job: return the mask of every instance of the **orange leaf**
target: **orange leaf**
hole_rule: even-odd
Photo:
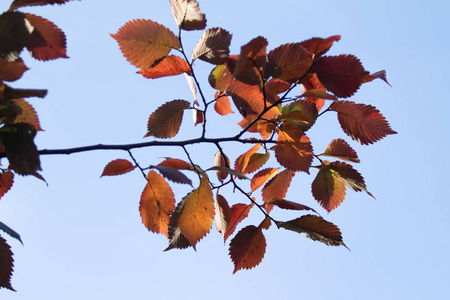
[[[39,119],[36,112],[32,106],[28,102],[23,99],[16,99],[11,101],[19,108],[20,112],[21,113],[17,115],[12,123],[14,124],[21,123],[27,123],[33,126],[36,130],[37,131],[42,131],[42,129],[40,125]]]
[[[149,230],[156,233],[161,233],[169,237],[168,232],[169,219],[172,212],[175,208],[175,199],[171,188],[161,175],[153,171],[149,171],[147,178],[148,183],[146,185],[141,196],[139,209],[143,223],[146,227]]]
[[[144,69],[150,68],[156,61],[167,56],[172,49],[179,49],[181,46],[177,36],[172,31],[160,24],[149,20],[138,19],[130,21],[120,28],[116,34],[110,34],[117,41],[124,56],[130,63],[139,68]]]
[[[317,38],[317,37],[301,42],[300,45],[306,49],[309,53],[314,54],[315,59],[316,58],[326,53],[331,47],[335,41],[339,41],[341,37],[340,35],[334,35],[336,36],[331,36],[325,39],[321,38]]]
[[[214,217],[214,202],[212,192],[207,177],[202,177],[199,188],[196,189],[190,193],[185,197],[185,202],[181,209],[180,215],[178,221],[178,226],[180,229],[182,235],[188,240],[191,245],[195,248],[195,244],[209,232],[212,225],[212,221]]]
[[[157,165],[160,166],[165,166],[173,168],[180,170],[192,170],[192,168],[190,164],[184,161],[179,159],[167,158],[162,162]]]
[[[287,169],[278,174],[274,177],[263,187],[262,192],[263,202],[267,201],[270,199],[275,197],[284,198],[290,185],[291,181],[295,174],[295,172]]]
[[[233,262],[235,267],[232,274],[234,274],[241,269],[250,269],[258,265],[262,260],[264,256],[266,247],[266,241],[261,228],[251,225],[242,229],[233,239],[230,243],[229,254]]]
[[[318,241],[331,246],[344,246],[347,248],[344,243],[342,237],[341,233],[338,227],[332,223],[324,220],[322,217],[313,215],[306,215],[299,218],[286,222],[278,222],[278,226],[288,230],[294,231],[300,233],[305,233],[307,237],[315,241]]]
[[[302,82],[301,86],[303,93],[306,93],[311,90],[319,90],[325,92],[326,90],[325,88],[319,80],[317,76],[317,74],[313,74],[307,81]],[[306,100],[313,103],[317,106],[317,109],[319,112],[324,105],[325,101],[321,98],[316,98],[323,96],[318,93],[316,93],[312,95],[310,94],[306,94]],[[317,96],[315,97],[310,97],[312,96]]]
[[[282,124],[279,129],[277,143],[272,149],[274,149],[277,161],[284,167],[294,171],[302,171],[309,174],[309,170],[313,157],[313,150],[309,139],[300,128],[292,124]]]
[[[178,27],[184,30],[190,31],[191,30],[200,30],[206,28],[206,20],[205,16],[201,11],[198,2],[194,0],[170,0],[171,9],[177,23]]]
[[[224,239],[224,242],[226,242],[227,238],[234,233],[235,230],[238,224],[243,220],[248,217],[249,212],[250,210],[254,205],[253,201],[252,203],[248,205],[239,203],[238,204],[234,204],[231,208],[231,216],[229,224],[226,231],[223,235]]]
[[[227,31],[221,28],[213,28],[206,30],[201,38],[194,48],[191,56],[191,60],[193,61],[198,58],[204,61],[208,62],[212,64],[219,65],[225,63],[228,57],[229,53],[229,46],[231,42],[231,34]]]
[[[52,5],[56,4],[61,5],[73,0],[14,0],[9,9],[10,10],[14,10],[21,7],[30,6],[35,6]]]
[[[271,78],[266,82],[265,87],[266,94],[267,96],[271,96],[273,97],[288,90],[292,85],[292,84],[282,80],[275,78]]]
[[[221,195],[217,194],[215,200],[214,204],[215,210],[215,223],[218,231],[224,236],[227,229],[231,220],[231,208],[230,208],[228,203],[225,198]]]
[[[325,88],[337,96],[345,98],[353,95],[359,88],[368,74],[363,67],[359,59],[352,55],[341,55],[337,56],[325,56],[317,59],[314,64],[312,72],[316,73],[318,78]]]
[[[230,101],[228,97],[223,95],[218,95],[219,92],[217,92],[215,97],[217,99],[214,105],[214,108],[217,113],[223,116],[228,115],[226,114],[234,113],[231,107],[231,105]]]
[[[254,86],[250,85],[237,81],[232,81],[227,88],[227,94],[231,96],[235,105],[239,112],[244,118],[249,115],[253,115],[258,114],[262,112],[264,108],[264,97],[261,91],[258,86]]]
[[[247,165],[243,171],[244,174],[252,173],[256,171],[262,167],[268,160],[270,156],[270,152],[266,152],[263,154],[257,153],[253,153],[249,158]]]
[[[353,139],[364,145],[371,144],[390,134],[396,134],[397,132],[393,131],[384,117],[376,108],[370,105],[360,104],[356,104],[350,101],[337,101],[331,106],[331,110],[338,112],[338,119],[341,126],[345,133],[349,135]]]
[[[275,197],[265,201],[264,205],[266,206],[271,205],[275,205],[279,207],[280,208],[290,210],[310,210],[316,212],[315,210],[305,205],[300,204],[295,202],[289,201],[282,198],[276,197]]]
[[[294,83],[303,78],[309,70],[313,62],[312,55],[305,50],[299,43],[283,44],[269,52],[268,58],[269,62],[267,67],[269,75],[282,80],[292,83]]]
[[[261,170],[254,175],[251,182],[251,190],[254,191],[260,187],[270,179],[278,172],[279,168],[268,168]]]
[[[0,263],[0,288],[6,288],[15,291],[12,287],[10,281],[12,276],[14,263],[13,254],[10,247],[7,243],[5,239],[3,239],[0,235],[0,258],[1,256]]]
[[[22,76],[28,69],[28,68],[20,58],[18,60],[11,62],[5,61],[7,60],[0,59],[0,81],[15,81],[22,77]]]
[[[117,159],[112,161],[106,165],[101,176],[99,177],[108,176],[113,176],[125,174],[132,171],[136,168],[131,162],[125,159]]]
[[[348,143],[345,140],[341,139],[335,139],[329,144],[324,153],[320,154],[322,156],[328,156],[348,161],[353,162],[359,163],[360,161],[354,149],[350,147]]]
[[[181,125],[184,110],[190,108],[190,103],[185,100],[173,100],[168,102],[167,102],[161,106],[154,112],[150,115],[147,126],[148,130],[147,134],[144,137],[152,136],[160,138],[169,138],[175,136],[178,132]]]
[[[52,22],[39,16],[27,13],[25,13],[26,18],[34,28],[31,34],[30,38],[26,47],[33,57],[39,60],[44,61],[52,60],[60,58],[69,58],[66,54],[66,38],[64,32],[60,29]]]
[[[253,154],[257,153],[259,149],[261,146],[261,144],[256,144],[249,150],[238,157],[235,162],[234,166],[235,170],[244,174],[245,174],[244,170],[245,171],[249,163],[250,158]]]
[[[163,77],[170,76],[178,75],[184,73],[190,73],[191,71],[189,64],[185,60],[178,56],[171,55],[163,58],[159,61],[156,61],[152,67],[148,69],[141,69],[138,73],[149,79],[154,79]]]
[[[268,217],[267,217],[260,223],[259,228],[260,228],[268,230],[270,228],[271,224],[272,223],[270,218]]]
[[[5,171],[0,174],[0,199],[9,191],[13,184],[14,180],[14,173],[8,170],[9,171]]]
[[[217,65],[211,72],[208,78],[208,80],[212,88],[213,88],[220,91],[225,91],[229,85],[233,80],[232,75],[228,67],[228,63],[224,63],[226,64]],[[227,59],[229,60],[235,56],[231,56]]]
[[[345,184],[340,175],[333,167],[330,162],[326,160],[322,162],[322,165],[316,177],[312,183],[312,194],[319,204],[329,212],[331,211],[340,205],[344,199],[346,194]]]
[[[250,85],[262,85],[262,81],[260,69],[265,64],[267,59],[266,48],[268,43],[266,39],[260,36],[253,39],[248,43],[241,47],[241,51],[238,59],[234,67],[233,76],[235,79]]]

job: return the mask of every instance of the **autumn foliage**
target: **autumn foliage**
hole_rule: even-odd
[[[168,246],[165,250],[194,247],[211,231],[214,222],[225,243],[229,240],[229,254],[234,265],[234,271],[253,268],[263,260],[267,245],[264,230],[279,228],[306,234],[307,238],[333,246],[345,246],[340,230],[337,226],[325,220],[315,209],[288,199],[288,191],[298,172],[311,174],[311,195],[327,213],[337,208],[344,200],[348,190],[370,194],[362,176],[352,165],[360,162],[357,152],[342,138],[331,140],[326,149],[314,150],[308,132],[324,114],[336,113],[339,125],[349,138],[365,146],[374,143],[391,134],[395,134],[382,114],[373,106],[348,100],[363,84],[376,79],[387,81],[384,71],[372,73],[366,71],[358,58],[352,54],[326,55],[335,42],[340,40],[340,35],[285,44],[269,49],[266,38],[258,36],[242,46],[239,54],[230,54],[231,34],[224,29],[216,27],[206,29],[206,17],[196,0],[169,0],[178,28],[177,33],[152,20],[142,19],[131,20],[111,35],[117,42],[126,60],[138,69],[138,75],[151,79],[185,74],[195,100],[174,99],[161,104],[149,115],[145,137],[153,140],[138,147],[151,147],[158,138],[157,146],[181,146],[187,155],[180,158],[168,158],[149,166],[139,165],[131,151],[133,146],[123,146],[130,159],[121,158],[108,162],[101,176],[115,176],[137,171],[142,173],[145,184],[139,202],[140,215],[145,228],[168,237]],[[55,24],[41,17],[16,11],[19,7],[50,4],[62,4],[69,1],[15,0],[8,11],[0,16],[0,114],[2,125],[0,129],[0,149],[8,159],[10,165],[0,173],[0,197],[13,186],[14,174],[31,175],[41,179],[39,153],[33,141],[36,132],[42,130],[36,112],[24,98],[46,96],[46,90],[17,90],[5,83],[18,80],[27,69],[19,54],[25,47],[34,58],[43,61],[66,57],[65,35]],[[209,118],[223,118],[224,123],[233,112],[242,118],[235,127],[237,134],[227,137],[207,138]],[[12,252],[4,239],[0,237],[0,286],[11,289],[10,280],[13,265]],[[202,127],[201,135],[194,139],[179,141],[168,140],[178,135],[186,111],[193,111],[194,125]],[[210,154],[211,164],[207,166],[196,165],[186,147],[195,144],[213,144],[218,152]],[[206,95],[193,66],[197,60],[213,65],[207,81],[216,93]],[[193,30],[203,30],[203,34],[190,53],[183,46],[182,33]],[[277,220],[270,214],[274,210],[298,210],[299,216],[292,220]],[[181,199],[176,199],[172,188],[174,183],[192,186],[192,191]],[[221,145],[231,142],[243,148],[239,157],[228,156]],[[252,211],[260,211],[260,223],[243,225]],[[1,222],[0,229],[14,237],[21,237]],[[231,190],[237,193],[231,198],[225,194]]]

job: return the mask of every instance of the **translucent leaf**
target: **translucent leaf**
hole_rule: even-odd
[[[247,165],[243,171],[244,174],[252,173],[256,171],[262,167],[268,160],[270,156],[270,152],[266,152],[262,154],[260,153],[253,153],[249,158]]]
[[[368,75],[367,76],[363,81],[363,83],[370,82],[376,79],[380,79],[387,83],[390,87],[391,86],[387,80],[386,75],[386,71],[384,70],[382,70]]]
[[[131,162],[125,159],[117,159],[108,163],[105,167],[100,177],[107,176],[113,176],[120,175],[128,173],[132,171],[136,168]]]
[[[23,246],[23,243],[19,234],[15,231],[5,224],[1,222],[0,223],[0,230],[4,231],[6,233],[12,237],[18,240]]]
[[[73,0],[14,0],[9,9],[10,10],[14,10],[21,7],[30,6],[35,6],[52,5],[56,4],[61,5]]]
[[[21,78],[24,73],[28,70],[28,68],[21,59],[11,62],[5,61],[7,60],[0,59],[0,81],[15,81]]]
[[[331,110],[338,112],[338,119],[341,126],[345,133],[349,135],[353,139],[364,145],[372,144],[390,134],[396,134],[397,132],[393,131],[384,117],[376,108],[370,105],[360,104],[356,104],[350,101],[337,101],[331,106]]]
[[[312,183],[312,193],[314,197],[318,202],[321,206],[329,212],[333,210],[340,205],[345,198],[346,192],[345,188],[345,184],[340,175],[332,166],[329,161],[323,161],[320,169],[316,177]]]
[[[305,92],[300,96],[299,97],[313,98],[317,98],[331,100],[337,100],[337,97],[322,90],[314,89],[310,90],[308,90]]]
[[[259,149],[261,146],[261,144],[255,144],[252,148],[238,157],[235,162],[234,166],[235,170],[244,174],[247,174],[244,172],[247,167],[249,163],[250,158],[253,154],[257,153]]]
[[[334,170],[338,172],[346,186],[353,190],[357,192],[363,191],[372,197],[374,197],[367,189],[365,184],[364,179],[359,172],[355,170],[352,166],[343,162],[334,162],[330,164]]]
[[[214,206],[215,208],[215,223],[218,231],[224,236],[225,232],[226,232],[228,227],[231,220],[231,208],[230,208],[228,203],[225,198],[221,195],[217,194],[215,198]]]
[[[335,41],[339,41],[341,37],[340,35],[334,35],[336,36],[331,36],[325,39],[315,37],[305,41],[304,41],[299,44],[309,52],[309,53],[314,54],[315,59],[316,58],[326,53],[331,47]]]
[[[214,105],[214,108],[217,113],[223,116],[228,115],[226,114],[234,113],[231,107],[231,104],[229,98],[226,96],[218,95],[219,91],[218,93],[217,91],[216,96],[217,99]]]
[[[14,180],[14,173],[8,170],[9,171],[5,171],[0,174],[0,199],[9,191],[13,184]]]
[[[303,78],[309,70],[313,62],[312,55],[308,52],[298,43],[292,43],[290,44],[285,44],[276,48],[269,52],[268,59],[269,60],[267,70],[269,75],[282,80],[292,83],[294,83]]]
[[[188,177],[178,170],[178,169],[166,166],[159,165],[154,167],[156,169],[167,179],[173,182],[183,184],[187,184],[192,186],[192,182]]]
[[[202,60],[216,65],[220,65],[226,62],[229,54],[229,46],[231,42],[231,34],[227,31],[221,28],[212,28],[205,31],[203,35],[197,44],[194,48],[191,57],[192,61],[198,58]]]
[[[44,61],[52,60],[60,58],[69,58],[66,54],[66,38],[64,32],[55,25],[55,24],[48,20],[32,14],[26,13],[26,18],[34,28],[26,47],[33,57],[39,60]]]
[[[338,97],[342,97],[344,98],[352,96],[359,88],[365,78],[367,77],[368,73],[364,68],[358,58],[352,55],[340,55],[338,56],[326,56],[318,58],[315,62],[312,72],[316,73],[318,78],[325,88]]]
[[[280,208],[290,210],[300,210],[298,211],[305,210],[310,210],[316,212],[315,210],[305,205],[300,204],[295,202],[289,201],[282,198],[276,197],[272,198],[268,199],[270,200],[265,201],[264,205],[266,206],[270,205],[274,205]]]
[[[250,115],[257,115],[263,111],[264,107],[264,96],[258,86],[254,86],[250,85],[237,81],[232,81],[230,85],[227,88],[227,94],[231,96],[235,105],[239,112],[244,118]]]
[[[262,81],[261,75],[259,69],[266,63],[267,59],[266,48],[268,43],[266,39],[260,36],[253,39],[248,43],[241,47],[241,51],[238,59],[234,68],[233,75],[235,79],[248,84],[255,85],[261,85]]]
[[[6,288],[15,291],[12,287],[10,283],[13,271],[13,264],[14,260],[13,258],[13,254],[10,247],[7,243],[5,239],[3,239],[0,235],[0,258],[1,256],[0,263],[0,288]]]
[[[171,188],[161,175],[153,171],[149,171],[147,178],[148,183],[146,185],[141,195],[139,209],[143,224],[145,225],[147,229],[153,232],[163,234],[169,237],[168,228],[170,216],[175,207],[175,199]]]
[[[268,168],[261,170],[254,175],[251,181],[251,190],[254,191],[263,185],[274,176],[278,172],[279,168]]]
[[[173,168],[180,170],[184,169],[185,170],[192,170],[192,168],[190,164],[182,160],[178,159],[171,158],[167,158],[162,162],[157,165],[160,166],[165,166]]]
[[[211,72],[208,78],[208,80],[212,88],[213,88],[220,91],[225,91],[233,79],[230,71],[227,64],[220,64],[222,65],[217,65]]]
[[[300,233],[305,233],[307,237],[315,241],[318,241],[331,246],[344,246],[347,248],[344,243],[342,237],[341,233],[338,227],[332,223],[325,220],[322,217],[313,215],[306,215],[299,218],[286,222],[278,222],[278,226],[288,230],[294,231]]]
[[[309,79],[303,82],[302,82],[301,86],[302,90],[305,95],[307,101],[314,103],[317,107],[317,110],[320,111],[324,105],[325,102],[323,98],[319,98],[324,95],[319,93],[320,92],[316,92],[313,94],[307,92],[312,90],[316,91],[319,90],[325,92],[326,94],[327,95],[331,95],[327,93],[325,88],[318,79],[317,74],[313,74]]]
[[[265,229],[268,230],[270,228],[271,224],[272,223],[270,218],[268,217],[266,217],[261,223],[259,226],[259,228]]]
[[[178,56],[171,55],[165,57],[160,61],[156,61],[154,66],[150,68],[146,69],[141,69],[138,73],[149,79],[154,79],[168,76],[172,76],[181,74],[186,73],[192,73],[189,64],[183,59]]]
[[[179,28],[189,31],[190,30],[200,30],[206,28],[206,20],[205,16],[201,11],[198,2],[194,0],[170,0],[171,9],[177,24]]]
[[[232,274],[234,274],[241,269],[250,269],[258,265],[262,260],[264,256],[266,247],[266,241],[261,228],[251,225],[242,229],[231,241],[229,250],[229,254],[233,262],[235,267]]]
[[[179,49],[181,46],[177,36],[172,31],[160,24],[149,20],[138,19],[130,21],[120,28],[116,34],[110,34],[117,41],[124,56],[130,63],[139,68],[144,69],[150,68],[157,61],[167,56],[172,49]]]
[[[6,12],[0,15],[0,58],[9,62],[13,62],[17,60],[21,52],[28,42],[30,35],[30,30],[32,29],[27,26],[24,14],[19,12]]]
[[[283,198],[286,196],[287,191],[294,176],[295,172],[288,170],[284,170],[271,179],[265,185],[262,190],[262,196],[264,202],[274,197]]]
[[[229,224],[226,231],[223,235],[224,239],[224,242],[226,242],[227,238],[234,233],[235,230],[238,224],[243,220],[248,217],[250,210],[254,205],[253,201],[252,203],[248,205],[239,203],[238,204],[234,204],[231,208],[231,216]]]
[[[341,139],[335,139],[329,144],[324,153],[320,154],[322,156],[327,156],[336,158],[341,159],[347,161],[359,163],[360,161],[354,149],[350,147],[348,143],[345,140]]]
[[[185,100],[171,100],[173,101],[167,102],[158,108],[155,112],[150,115],[147,126],[148,130],[147,134],[144,137],[152,136],[160,138],[169,138],[175,136],[178,132],[181,125],[184,110],[190,108],[190,103]]]
[[[281,115],[277,119],[278,121],[282,121],[285,123],[293,124],[297,127],[306,132],[315,122],[318,116],[318,112],[317,107],[315,104],[305,100],[298,100],[285,105],[281,110]]]
[[[275,96],[288,90],[292,85],[292,84],[282,80],[275,78],[271,78],[266,82],[265,87],[266,95],[269,96]]]

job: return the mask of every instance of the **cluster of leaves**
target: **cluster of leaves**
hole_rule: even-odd
[[[340,36],[310,39],[302,42],[285,44],[268,51],[266,38],[260,36],[243,45],[239,54],[230,56],[231,33],[221,28],[207,28],[189,56],[183,47],[181,36],[183,31],[206,29],[206,19],[196,0],[169,0],[179,31],[177,35],[165,26],[151,20],[137,19],[127,23],[111,36],[117,41],[124,56],[130,63],[140,69],[138,73],[149,79],[185,74],[194,97],[194,102],[181,99],[172,100],[161,105],[149,116],[146,137],[166,139],[176,136],[181,126],[185,109],[194,111],[194,124],[202,125],[202,135],[196,139],[170,143],[184,148],[187,159],[167,158],[161,163],[144,168],[138,164],[130,151],[131,160],[117,159],[107,164],[101,176],[120,175],[139,169],[147,181],[141,196],[139,208],[143,223],[150,231],[168,236],[169,242],[167,249],[194,247],[210,231],[214,219],[218,230],[226,241],[255,206],[263,213],[261,223],[245,227],[236,233],[230,242],[229,253],[234,264],[234,271],[252,268],[260,263],[265,253],[266,243],[263,231],[275,223],[277,227],[301,233],[314,240],[333,246],[345,246],[339,227],[323,219],[313,208],[285,199],[291,182],[297,172],[309,173],[311,168],[319,169],[311,185],[312,195],[328,213],[337,208],[345,198],[347,188],[354,191],[363,191],[371,196],[361,175],[350,163],[359,163],[359,159],[354,149],[344,139],[334,139],[321,154],[315,152],[306,133],[324,113],[335,112],[342,130],[352,139],[364,145],[371,144],[390,134],[395,134],[382,114],[374,106],[343,100],[354,95],[362,84],[378,78],[387,82],[384,70],[371,74],[365,70],[358,58],[353,55],[329,56],[325,55]],[[233,106],[242,117],[236,135],[230,137],[206,138],[207,122],[213,108],[218,115],[225,116],[233,112]],[[212,166],[204,170],[193,161],[185,146],[212,142],[218,149]],[[197,59],[214,65],[207,81],[216,91],[215,96],[205,97],[194,71],[193,64]],[[237,157],[233,166],[221,145],[227,142],[254,146]],[[295,219],[286,221],[275,220],[270,214],[274,208],[308,212]],[[177,202],[168,181],[193,186],[193,190]],[[246,203],[235,203],[231,205],[221,193],[227,186],[241,194]],[[183,172],[188,171],[200,179],[195,189],[192,182]],[[268,160],[274,155],[277,166],[267,167]],[[249,190],[242,187],[243,179],[251,181]],[[209,171],[217,172],[217,182],[207,175]],[[295,87],[302,92],[297,96],[292,96]],[[335,161],[325,160],[321,157],[332,157]],[[169,55],[173,51],[179,54]]]
[[[25,47],[32,57],[40,61],[47,61],[62,58],[67,58],[66,51],[66,37],[62,30],[49,20],[33,14],[20,12],[16,9],[27,6],[62,4],[71,0],[15,0],[7,11],[0,15],[0,153],[5,153],[9,163],[8,167],[0,169],[0,199],[13,185],[14,174],[25,175],[32,175],[40,179],[45,180],[38,172],[41,168],[38,150],[34,142],[35,133],[42,130],[37,114],[33,107],[25,98],[35,97],[44,98],[48,90],[28,89],[18,89],[12,87],[5,82],[13,82],[21,78],[28,69],[20,56]],[[13,269],[13,259],[10,247],[0,235],[0,288],[6,288],[13,290],[10,281]],[[20,235],[0,221],[0,229],[21,242]]]

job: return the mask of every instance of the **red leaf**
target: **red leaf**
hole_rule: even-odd
[[[10,122],[11,124],[26,123],[30,124],[34,127],[36,131],[42,131],[37,113],[36,112],[32,106],[26,100],[22,99],[15,99],[11,102],[18,107],[20,112],[15,118],[13,122]]]
[[[384,117],[376,108],[370,105],[360,104],[355,104],[354,102],[346,101],[337,101],[331,106],[331,110],[338,112],[338,119],[341,126],[345,133],[349,135],[353,139],[364,145],[371,144],[390,134],[396,134],[397,132],[393,131]]]
[[[0,199],[10,190],[13,184],[14,180],[14,173],[8,170],[9,171],[5,171],[0,174]]]
[[[129,22],[120,28],[116,34],[110,34],[117,41],[124,56],[130,63],[139,68],[144,69],[150,68],[155,62],[167,56],[172,49],[179,49],[181,46],[177,36],[172,31],[160,24],[149,20],[137,19]]]
[[[178,27],[184,30],[190,31],[191,30],[200,30],[206,28],[206,20],[205,16],[201,11],[198,2],[194,0],[170,0],[171,9],[177,23]]]
[[[231,208],[230,208],[228,203],[225,198],[221,195],[217,194],[215,200],[214,204],[215,210],[215,223],[218,231],[224,236],[227,229],[231,220]]]
[[[14,260],[13,258],[13,254],[10,247],[7,243],[5,239],[3,239],[0,235],[0,288],[6,288],[15,291],[12,287],[10,281],[12,276],[13,270],[13,264]]]
[[[322,156],[328,156],[340,159],[347,161],[359,163],[360,161],[354,149],[350,147],[348,143],[342,139],[334,139],[328,146],[324,153],[320,154]]]
[[[295,174],[295,172],[287,169],[278,174],[274,177],[266,184],[262,190],[262,196],[264,202],[269,200],[274,197],[283,198],[285,197],[288,189],[290,185],[291,181]]]
[[[218,93],[220,92],[217,92],[215,97],[217,99],[214,105],[214,108],[217,113],[223,116],[228,115],[226,114],[234,113],[231,107],[231,105],[230,101],[228,97],[224,95],[219,95]]]
[[[288,230],[294,231],[300,233],[305,233],[307,237],[315,241],[318,241],[331,246],[344,246],[347,248],[343,242],[341,233],[338,227],[332,223],[324,220],[322,217],[313,215],[306,215],[299,218],[286,222],[278,222],[278,226]]]
[[[338,172],[346,186],[357,192],[364,191],[369,195],[374,198],[374,197],[367,189],[365,184],[364,179],[359,172],[355,170],[352,166],[343,162],[334,162],[330,164],[334,170]]]
[[[271,96],[273,97],[288,90],[292,85],[292,84],[282,80],[275,78],[271,78],[266,82],[265,87],[266,94],[267,96]]]
[[[381,70],[381,71],[376,72],[369,75],[363,80],[363,84],[364,83],[370,82],[376,79],[380,79],[387,83],[390,87],[391,86],[387,80],[386,76],[386,72],[385,70]]]
[[[359,88],[368,74],[360,62],[359,59],[352,55],[341,55],[337,56],[325,56],[317,59],[314,64],[312,72],[316,73],[318,78],[325,88],[337,96],[345,98],[353,95]]]
[[[243,220],[248,217],[249,212],[250,210],[254,205],[253,201],[252,203],[248,205],[239,203],[238,204],[234,204],[231,208],[231,217],[226,231],[223,235],[224,239],[224,242],[226,242],[227,238],[234,233],[235,230],[238,224]]]
[[[148,130],[147,134],[144,137],[152,136],[160,138],[169,138],[175,136],[178,132],[181,125],[184,110],[190,108],[190,103],[185,100],[173,100],[168,102],[167,102],[161,106],[154,112],[150,115],[147,126]]]
[[[258,265],[262,260],[264,256],[266,247],[266,241],[261,228],[251,225],[242,229],[233,239],[230,244],[229,253],[235,267],[232,274],[234,274],[241,269],[250,269]]]
[[[336,36],[331,36],[325,39],[321,38],[317,38],[317,37],[301,42],[300,45],[306,49],[309,53],[314,54],[315,59],[316,58],[326,53],[331,47],[335,41],[339,41],[341,37],[340,35],[334,35]]]
[[[275,205],[279,207],[280,208],[290,210],[310,210],[316,212],[315,210],[305,205],[286,200],[278,197],[275,197],[265,201],[264,205],[266,206],[271,205]]]
[[[345,184],[340,175],[333,167],[330,162],[326,160],[322,162],[322,165],[316,177],[312,183],[312,193],[314,197],[323,208],[330,212],[341,204],[345,197],[346,193]]]
[[[254,175],[251,182],[251,190],[254,191],[260,187],[274,176],[278,172],[279,168],[268,168],[261,170]]]
[[[309,70],[313,62],[311,53],[308,53],[299,43],[291,44],[293,43],[280,46],[269,52],[268,59],[269,60],[267,70],[268,70],[268,74],[276,78],[292,83],[294,83],[303,78]]]
[[[168,76],[172,76],[181,74],[186,73],[190,75],[191,71],[189,64],[183,59],[178,56],[171,55],[165,57],[160,61],[156,61],[154,66],[148,69],[141,69],[138,73],[149,79],[154,79]]]
[[[99,177],[108,176],[113,176],[125,174],[132,171],[136,168],[131,162],[125,159],[116,159],[107,164],[103,171],[102,175]]]
[[[233,75],[235,79],[248,84],[255,85],[261,85],[262,81],[261,75],[259,69],[265,64],[267,59],[266,48],[268,43],[266,39],[260,36],[253,39],[248,43],[241,47],[241,51],[238,59],[234,68]]]
[[[7,60],[0,59],[0,81],[15,81],[22,77],[22,76],[28,69],[28,68],[20,58],[18,60],[11,62],[5,61]]]
[[[301,84],[301,86],[303,93],[306,93],[311,90],[315,90],[326,91],[325,87],[323,86],[317,77],[317,74],[313,74],[309,79]],[[317,106],[317,110],[320,111],[323,106],[325,102],[324,99],[315,97],[310,97],[312,96],[316,96],[321,97],[322,95],[317,94],[315,95],[309,95],[305,96],[308,101],[313,103]]]
[[[26,18],[34,28],[31,34],[30,38],[26,47],[30,52],[33,57],[39,60],[44,61],[52,60],[60,58],[69,58],[66,54],[66,38],[64,32],[55,25],[55,24],[48,20],[32,14],[26,13]]]
[[[156,233],[161,233],[169,237],[168,231],[169,219],[172,212],[175,208],[175,199],[171,188],[161,175],[153,171],[149,171],[147,178],[148,183],[146,185],[141,196],[139,209],[143,223],[146,227],[149,230]]]
[[[162,162],[157,165],[160,166],[164,166],[174,168],[180,170],[192,170],[192,168],[190,164],[184,161],[179,159],[167,158]]]
[[[191,60],[193,61],[198,58],[202,60],[216,65],[220,65],[226,62],[229,54],[229,46],[231,42],[231,34],[227,31],[221,28],[213,28],[206,30],[201,38],[194,48],[191,56]]]
[[[57,4],[59,5],[64,4],[73,0],[14,0],[9,9],[10,10],[14,10],[21,7],[30,6],[35,6],[52,5]]]

